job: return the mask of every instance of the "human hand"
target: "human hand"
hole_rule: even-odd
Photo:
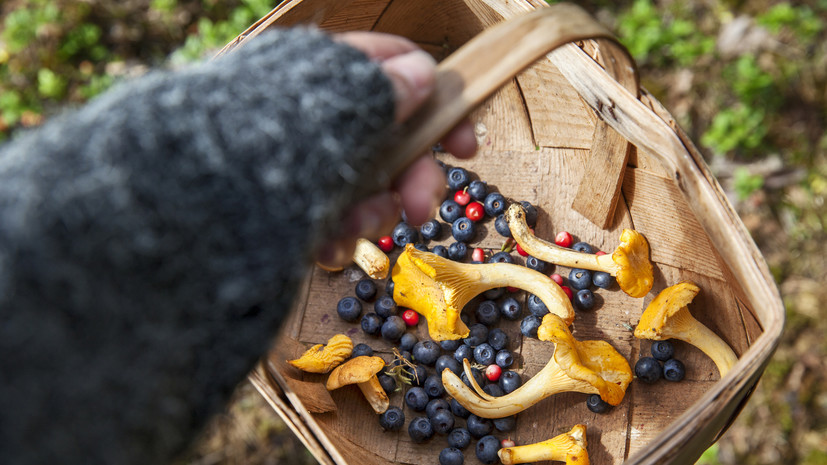
[[[326,266],[333,267],[344,266],[351,261],[356,239],[360,237],[375,239],[384,234],[388,234],[397,223],[403,208],[410,224],[417,226],[428,220],[444,197],[446,182],[444,173],[430,155],[423,155],[394,181],[390,189],[374,195],[353,206],[344,218],[338,235],[327,242],[318,253],[317,260]],[[371,32],[350,32],[337,35],[334,39],[358,49],[379,63],[392,82],[396,98],[395,120],[398,124],[408,119],[433,91],[436,63],[433,58],[409,40],[398,36]],[[450,131],[441,142],[446,151],[458,158],[465,159],[472,157],[476,150],[476,140],[471,122],[465,120]]]

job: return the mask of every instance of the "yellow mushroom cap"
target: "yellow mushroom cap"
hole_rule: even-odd
[[[341,334],[336,334],[327,341],[327,345],[317,344],[306,351],[300,358],[293,360],[287,360],[291,365],[306,372],[317,373],[327,373],[346,359],[351,356],[353,345],[352,341],[348,336]]]
[[[626,389],[633,378],[632,371],[626,359],[615,350],[608,342],[597,340],[579,341],[574,338],[563,320],[553,314],[549,313],[544,316],[541,326],[538,330],[538,339],[545,341],[552,341],[555,345],[554,358],[557,363],[566,373],[571,378],[588,383],[597,389],[602,399],[612,405],[618,405],[623,399]]]
[[[381,357],[375,356],[359,356],[347,361],[334,369],[330,374],[325,387],[329,390],[334,390],[347,385],[367,382],[385,367],[385,362]]]
[[[700,291],[699,287],[690,281],[683,281],[661,291],[646,308],[634,332],[636,338],[659,340],[663,337],[670,338],[674,336],[669,327],[684,323],[681,318],[672,319],[684,310],[691,319],[687,307]]]
[[[527,445],[503,448],[498,451],[498,456],[504,465],[509,465],[549,460],[550,461],[565,461],[566,465],[589,465],[589,456],[587,451],[586,426],[582,424],[577,424],[569,431],[542,442]]]
[[[620,238],[621,243],[612,254],[612,260],[619,266],[615,276],[619,285],[628,295],[638,298],[644,297],[652,288],[654,283],[653,268],[649,258],[649,247],[648,242],[642,234],[630,229],[624,229]]]

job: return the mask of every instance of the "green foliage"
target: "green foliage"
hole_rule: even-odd
[[[751,174],[747,168],[743,167],[738,167],[733,174],[733,179],[734,189],[739,199],[743,201],[750,197],[753,193],[763,188],[764,180],[762,176],[755,174]]]
[[[57,99],[62,97],[66,89],[66,80],[51,70],[46,68],[40,68],[37,73],[38,89],[39,94],[44,97]]]
[[[701,137],[701,143],[709,147],[717,153],[722,154],[735,150],[755,149],[761,145],[768,131],[764,111],[739,104],[733,107],[721,110],[713,119],[708,129]]]
[[[84,23],[67,32],[58,49],[58,57],[62,60],[67,61],[77,56],[81,55],[94,61],[101,61],[107,58],[108,50],[99,43],[102,35],[101,30],[96,24]]]
[[[11,11],[6,17],[4,23],[4,29],[0,35],[11,53],[17,53],[34,42],[38,34],[44,27],[56,22],[60,19],[60,9],[55,3],[44,0],[31,0],[29,6]]]
[[[797,6],[793,6],[789,3],[785,2],[773,6],[763,14],[756,17],[756,22],[776,34],[780,32],[784,29],[788,29],[796,35],[801,41],[808,41],[813,39],[823,30],[824,26],[823,20],[808,5]]]
[[[724,69],[724,80],[730,84],[735,95],[740,101],[753,106],[767,108],[774,108],[780,105],[780,92],[776,88],[773,76],[760,67],[755,56],[751,54],[746,54],[737,58],[734,62],[727,65]]]
[[[703,453],[696,463],[696,465],[722,465],[718,458],[718,444],[713,444]]]

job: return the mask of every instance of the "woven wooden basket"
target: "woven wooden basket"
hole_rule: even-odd
[[[622,403],[606,415],[595,415],[585,408],[585,394],[569,393],[551,396],[517,416],[517,430],[511,435],[519,445],[545,440],[581,423],[586,424],[592,464],[693,463],[724,431],[749,397],[779,339],[784,320],[784,308],[762,256],[697,150],[663,107],[639,85],[633,62],[607,31],[576,6],[558,5],[549,8],[540,0],[286,0],[225,48],[227,52],[269,27],[313,23],[328,31],[373,30],[406,36],[441,60],[437,96],[412,122],[398,148],[403,161],[431,145],[448,128],[469,112],[481,143],[477,158],[463,163],[446,154],[436,155],[448,164],[466,167],[508,198],[531,201],[540,211],[536,235],[548,239],[564,229],[602,250],[613,251],[622,228],[634,228],[648,238],[655,267],[655,286],[645,298],[635,299],[616,289],[599,292],[600,309],[578,315],[571,328],[577,339],[606,339],[632,363],[649,352],[650,341],[636,339],[630,330],[657,292],[684,279],[696,282],[702,290],[690,306],[694,316],[718,334],[738,353],[739,361],[723,379],[707,356],[688,344],[677,343],[677,352],[687,365],[687,378],[679,383],[631,384]],[[355,266],[336,274],[314,269],[273,352],[250,377],[255,386],[322,464],[434,463],[446,440],[438,437],[423,445],[411,443],[406,430],[384,433],[358,389],[324,390],[325,375],[305,375],[284,363],[313,344],[324,343],[335,333],[349,334],[355,342],[366,342],[388,361],[392,346],[337,318],[334,305],[342,296],[353,295],[354,282],[364,276]],[[518,323],[506,327],[524,380],[542,369],[552,352],[553,344],[519,336]],[[477,237],[477,246],[498,251],[503,241],[489,221]],[[402,393],[391,394],[391,405],[403,406]],[[496,36],[476,43],[471,39],[486,31]],[[472,452],[466,452],[466,463],[479,463]],[[419,324],[418,337],[427,338],[425,325]],[[556,273],[566,276],[569,270],[558,266]]]

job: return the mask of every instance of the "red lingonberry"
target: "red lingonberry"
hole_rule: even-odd
[[[606,255],[606,252],[602,251],[598,251],[594,254],[598,256]]]
[[[483,249],[481,248],[474,248],[472,252],[472,261],[479,262],[484,262],[485,260],[485,254]]]
[[[470,219],[475,222],[480,220],[484,217],[485,213],[483,204],[477,201],[475,201],[468,204],[465,211],[466,217]]]
[[[562,231],[557,234],[555,240],[555,244],[559,246],[568,248],[572,245],[573,241],[571,234],[566,231]]]
[[[454,195],[454,201],[461,206],[467,206],[471,200],[471,197],[466,188],[466,189],[456,191]]]
[[[404,322],[405,322],[407,326],[416,326],[419,321],[419,314],[415,311],[411,309],[407,309],[402,314],[402,318]]]
[[[563,285],[563,277],[559,274],[555,273],[555,274],[550,275],[550,278],[556,283],[561,286]]]
[[[510,438],[506,438],[508,439],[502,439],[501,442],[501,446],[502,448],[515,447],[516,444],[515,441]]]
[[[527,257],[530,255],[518,244],[516,245],[516,250],[520,256]]]
[[[561,286],[562,289],[569,299],[570,300],[574,299],[573,298],[573,293],[571,289],[567,286]]]
[[[511,293],[515,293],[519,291],[520,291],[520,289],[516,287],[508,286],[506,288],[507,292]]]
[[[392,237],[388,235],[389,236],[383,236],[379,238],[377,242],[378,246],[382,251],[387,253],[392,251],[394,247],[394,243]]]
[[[485,373],[485,377],[491,382],[497,382],[500,377],[502,373],[502,369],[499,365],[491,364],[486,368]]]

